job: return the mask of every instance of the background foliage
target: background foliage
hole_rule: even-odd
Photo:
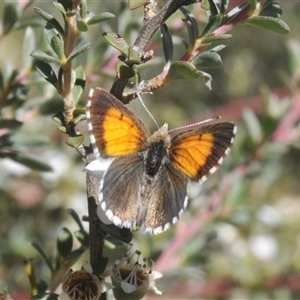
[[[238,125],[237,139],[231,153],[220,170],[201,187],[191,186],[191,202],[179,223],[166,232],[157,236],[136,234],[134,243],[145,255],[156,261],[156,269],[165,274],[158,284],[164,293],[162,297],[195,298],[300,299],[299,228],[299,161],[300,77],[299,3],[292,1],[279,2],[284,13],[282,18],[291,28],[290,35],[282,35],[245,25],[238,26],[231,31],[233,37],[225,42],[228,46],[220,52],[223,62],[221,68],[209,70],[213,78],[211,91],[207,88],[202,80],[177,81],[143,97],[149,109],[160,125],[167,121],[170,128],[198,121],[214,115],[222,115],[224,120],[235,121]],[[81,217],[87,215],[84,166],[76,151],[65,144],[66,136],[57,130],[57,124],[50,118],[64,105],[54,89],[33,69],[30,54],[35,48],[48,51],[42,30],[44,24],[27,2],[14,3],[18,8],[17,21],[13,28],[3,26],[0,38],[0,68],[1,72],[0,119],[1,172],[0,181],[0,234],[1,238],[0,257],[0,290],[7,287],[14,300],[28,297],[30,286],[24,270],[23,260],[31,258],[38,278],[47,281],[51,274],[30,242],[37,242],[47,254],[55,255],[57,234],[64,225],[72,232],[78,230],[78,226],[65,210],[72,207]],[[101,35],[105,31],[117,32],[129,42],[133,41],[141,25],[141,10],[130,11],[125,2],[111,1],[91,2],[88,9],[97,12],[110,11],[116,18],[92,27],[81,39],[92,43],[92,47],[74,61],[75,65],[84,65],[88,81],[78,106],[84,107],[90,87],[99,86],[109,89],[114,78],[118,52],[107,44]],[[167,21],[174,44],[174,58],[180,57],[183,48],[182,40],[188,37],[182,20],[183,14],[178,12]],[[151,78],[164,64],[159,32],[154,35],[149,49],[155,49],[155,58],[139,70],[143,78]],[[128,105],[152,130],[156,128],[137,100]],[[3,24],[10,24],[5,19],[13,20],[14,16],[0,2],[0,8]],[[206,14],[195,4],[192,12],[204,27]],[[52,14],[58,14],[54,6],[39,1],[38,6]],[[88,143],[86,125],[83,121],[78,127]],[[3,119],[16,119],[8,124]]]

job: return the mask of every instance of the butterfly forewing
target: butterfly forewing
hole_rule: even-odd
[[[101,156],[107,157],[124,155],[140,151],[144,148],[147,138],[150,134],[146,126],[129,110],[116,98],[104,90],[99,88],[94,89],[90,99],[87,105],[87,117],[91,141],[94,147],[99,150]]]
[[[172,140],[170,151],[170,160],[187,176],[194,181],[202,182],[206,179],[208,175],[214,172],[222,162],[224,156],[228,154],[233,143],[236,131],[236,127],[233,123],[225,122],[204,126],[181,133],[174,137]]]
[[[106,172],[100,184],[99,198],[101,203],[101,206],[111,220],[116,225],[122,227],[134,228],[138,222],[137,218],[140,207],[140,182],[143,175],[143,159],[137,154],[132,154],[130,155],[117,157],[112,163]]]

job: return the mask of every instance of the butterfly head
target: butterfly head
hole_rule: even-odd
[[[150,144],[156,143],[160,141],[163,141],[163,143],[165,146],[165,148],[169,148],[171,144],[171,138],[169,134],[168,133],[168,124],[166,123],[156,131],[148,138],[147,142]]]

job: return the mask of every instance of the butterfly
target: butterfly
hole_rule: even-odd
[[[187,190],[189,181],[201,183],[205,181],[207,177],[216,171],[223,161],[224,157],[229,153],[236,134],[236,126],[229,122],[222,122],[203,125],[190,129],[171,137],[168,132],[167,123],[152,134],[143,122],[120,101],[110,93],[100,87],[91,90],[86,109],[86,114],[91,143],[96,157],[113,159],[100,181],[99,194],[99,201],[102,209],[108,218],[117,226],[133,229],[138,226],[142,227],[144,232],[155,234],[161,233],[179,220],[188,203]]]

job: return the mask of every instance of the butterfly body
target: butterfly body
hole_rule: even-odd
[[[224,122],[203,126],[180,133],[171,139],[166,123],[151,135],[147,127],[126,107],[116,98],[104,90],[97,88],[92,92],[91,99],[87,105],[87,117],[91,140],[96,156],[107,158],[113,158],[112,162],[100,181],[99,196],[100,205],[110,220],[117,226],[131,228],[142,226],[145,232],[157,234],[169,228],[170,224],[176,223],[186,207],[188,202],[187,193],[187,187],[189,180],[201,183],[216,170],[228,153],[232,144],[236,129],[234,123]]]

